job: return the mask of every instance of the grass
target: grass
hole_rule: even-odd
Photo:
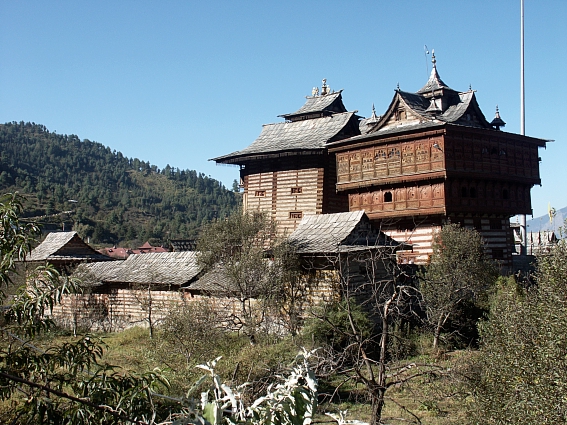
[[[171,346],[165,343],[159,332],[150,340],[147,329],[135,327],[121,332],[92,335],[103,341],[106,346],[103,361],[131,372],[142,373],[159,368],[171,384],[170,390],[164,389],[164,393],[181,398],[201,374],[193,367],[198,363],[213,358],[201,359],[197,356],[190,361],[175,353]],[[388,389],[383,417],[384,423],[390,424],[403,423],[420,423],[424,425],[448,425],[452,423],[462,423],[466,420],[464,406],[466,399],[458,397],[458,385],[450,375],[438,372],[423,375],[401,386]],[[255,345],[250,345],[247,339],[231,335],[224,337],[224,341],[206,341],[214,345],[215,350],[206,353],[224,357],[216,368],[219,375],[233,386],[248,381],[256,381],[253,397],[264,393],[269,382],[267,378],[291,362],[298,350],[297,343],[290,338],[262,341]],[[349,383],[334,401],[321,403],[316,420],[320,422],[333,422],[323,413],[348,410],[347,418],[370,421],[371,407],[362,386]],[[439,371],[457,368],[475,353],[460,351],[440,354],[430,349],[427,342],[418,341],[418,353],[413,357],[402,360],[404,364],[412,363],[438,366]],[[77,339],[66,332],[50,333],[35,342],[37,346],[45,348],[50,345]],[[332,391],[340,381],[341,377],[336,377],[328,382],[321,382],[321,392]],[[3,408],[10,408],[5,403]]]

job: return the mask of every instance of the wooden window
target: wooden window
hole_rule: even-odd
[[[392,202],[393,198],[392,200],[392,193],[390,192],[385,192],[384,195],[384,202]]]
[[[473,218],[473,224],[474,228],[478,231],[481,231],[482,229],[482,222],[480,218],[475,218],[477,217]]]
[[[491,251],[493,260],[494,259],[503,259],[504,257],[504,253],[503,249],[497,248],[493,248]]]
[[[462,186],[464,187],[461,188],[461,197],[466,198],[468,196],[468,192],[467,187]]]
[[[255,196],[260,197],[264,197],[265,195],[265,190],[258,190],[256,191],[255,192]]]
[[[502,221],[499,219],[490,219],[490,229],[493,230],[502,230]]]
[[[298,194],[302,193],[302,187],[292,187],[291,190],[291,194]]]
[[[476,193],[476,188],[472,187],[471,189],[470,187],[469,194],[470,198],[476,198],[477,194]]]
[[[289,212],[289,218],[292,219],[301,219],[303,215],[301,211],[291,211],[293,212]]]

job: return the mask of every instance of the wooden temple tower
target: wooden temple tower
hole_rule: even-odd
[[[324,79],[320,95],[318,87],[313,89],[312,96],[308,96],[304,105],[297,112],[281,115],[285,122],[264,125],[260,136],[247,148],[212,159],[219,163],[240,165],[241,185],[244,189],[243,198],[243,211],[260,211],[268,213],[277,223],[279,233],[289,235],[295,230],[304,216],[348,211],[348,197],[346,193],[336,193],[336,171],[335,156],[328,153],[327,147],[329,143],[360,134],[357,112],[347,112],[342,100],[342,91],[331,92]]]
[[[329,151],[337,156],[337,190],[339,194],[348,194],[350,211],[363,210],[387,234],[398,241],[413,244],[413,252],[407,254],[406,262],[426,263],[432,251],[433,233],[443,224],[450,222],[477,229],[482,235],[487,245],[488,254],[506,267],[511,267],[514,244],[508,220],[515,214],[532,214],[530,192],[532,185],[540,183],[538,148],[546,146],[544,140],[500,131],[505,124],[497,110],[495,119],[489,123],[478,106],[474,91],[458,92],[448,87],[439,76],[433,54],[433,69],[425,86],[414,94],[397,89],[387,111],[380,117],[375,116],[366,122],[361,135],[330,144]]]
[[[473,90],[459,92],[448,87],[439,77],[433,53],[433,68],[426,85],[414,94],[397,89],[387,111],[379,118],[374,111],[370,118],[361,120],[355,112],[347,112],[342,101],[342,92],[331,92],[324,79],[321,95],[316,88],[297,112],[281,115],[286,122],[264,125],[259,137],[247,148],[213,159],[218,163],[240,165],[241,184],[244,188],[243,201],[244,211],[266,211],[277,222],[280,233],[290,235],[304,216],[319,214],[364,210],[374,225],[399,242],[411,244],[414,251],[403,253],[400,261],[422,264],[427,262],[432,252],[433,234],[445,223],[456,223],[477,229],[485,240],[489,256],[499,261],[503,267],[511,267],[514,242],[509,223],[510,216],[532,213],[530,189],[540,182],[538,148],[545,146],[546,140],[500,131],[506,125],[497,112],[491,123],[487,121],[478,104]]]

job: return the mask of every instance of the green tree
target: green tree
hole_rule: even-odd
[[[433,252],[430,264],[419,274],[420,284],[420,290],[424,301],[428,323],[433,327],[433,348],[438,347],[440,337],[449,319],[453,318],[465,304],[473,303],[486,294],[497,278],[498,272],[493,262],[486,257],[483,241],[479,233],[474,230],[461,227],[455,223],[444,226],[434,237]]]
[[[526,289],[516,284],[513,278],[503,281],[493,303],[489,317],[480,327],[482,345],[475,368],[478,372],[469,383],[475,401],[471,410],[471,424],[526,424],[545,423],[552,424],[567,423],[567,339],[565,335],[567,323],[567,242],[564,238],[554,247],[549,255],[537,257],[537,284]]]
[[[366,250],[358,249],[352,253],[346,252],[326,257],[329,262],[334,263],[332,268],[324,267],[338,272],[334,287],[338,292],[341,302],[336,303],[320,313],[314,312],[315,317],[324,323],[313,328],[319,335],[326,335],[326,340],[329,344],[324,347],[325,359],[319,372],[330,378],[340,376],[342,381],[340,386],[350,383],[363,389],[371,403],[372,414],[370,419],[372,425],[381,424],[384,407],[388,399],[396,403],[392,390],[420,377],[440,371],[441,367],[430,364],[420,364],[397,357],[393,341],[399,344],[401,336],[397,330],[399,324],[408,322],[414,314],[412,310],[416,303],[418,292],[413,283],[398,266],[395,260],[394,248],[369,246]],[[405,409],[414,421],[417,416]]]
[[[229,318],[235,329],[244,333],[254,343],[257,335],[273,310],[275,295],[280,292],[285,267],[289,262],[280,260],[285,254],[285,250],[277,249],[279,242],[275,235],[275,225],[264,214],[256,213],[252,214],[237,212],[226,219],[217,221],[205,226],[198,242],[199,262],[214,278],[214,290],[237,300],[239,309]],[[277,253],[281,258],[273,258]]]
[[[8,422],[23,424],[79,424],[88,423],[113,424],[130,423],[147,424],[155,418],[165,417],[166,412],[160,412],[158,406],[152,399],[152,391],[165,384],[158,374],[153,373],[137,376],[123,373],[101,362],[103,346],[87,335],[74,342],[53,345],[42,350],[33,345],[33,339],[51,329],[53,325],[48,314],[63,295],[79,290],[78,282],[67,278],[49,265],[42,265],[31,270],[26,277],[26,286],[2,311],[0,330],[0,400],[7,401],[13,406],[11,418],[2,418]],[[23,211],[21,201],[15,195],[7,195],[0,198],[0,247],[2,258],[0,265],[0,282],[3,288],[9,283],[16,268],[16,262],[24,260],[39,230],[36,224],[19,221]],[[4,291],[0,289],[0,295],[4,298]]]

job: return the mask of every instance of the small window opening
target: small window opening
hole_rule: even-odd
[[[302,187],[292,187],[291,190],[291,194],[298,194],[302,193]]]
[[[502,223],[500,219],[490,219],[490,229],[493,230],[502,230]]]
[[[466,187],[462,187],[461,190],[461,196],[464,198],[468,196],[468,191]]]
[[[492,258],[495,259],[503,259],[504,257],[504,253],[503,249],[495,248],[493,248],[492,251]]]
[[[301,211],[291,211],[293,212],[289,212],[289,218],[292,219],[301,219],[303,215]]]
[[[392,202],[392,193],[390,192],[385,192],[384,197],[384,202]]]
[[[477,194],[476,193],[476,188],[470,188],[469,193],[470,198],[476,198]]]
[[[503,199],[507,200],[509,197],[509,193],[508,189],[503,189],[502,194]]]
[[[259,191],[255,191],[255,196],[260,197],[264,197],[265,195],[265,191],[263,190],[257,190]]]

